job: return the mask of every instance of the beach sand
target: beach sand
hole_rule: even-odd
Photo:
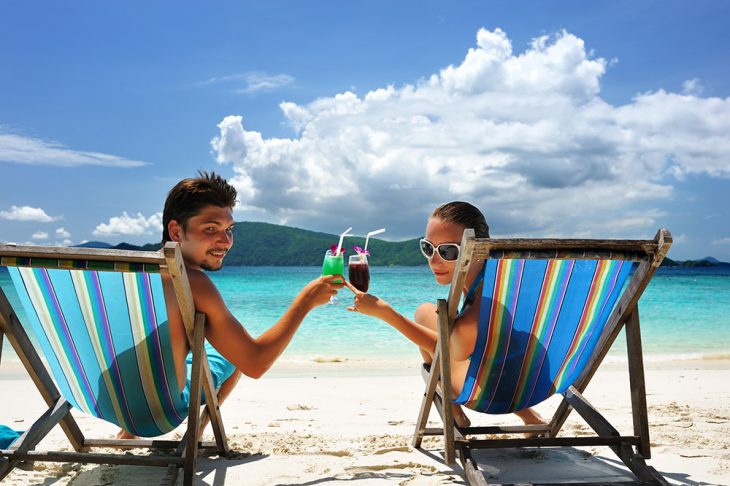
[[[243,379],[221,410],[234,454],[231,459],[200,458],[196,483],[211,485],[248,485],[385,484],[416,485],[465,484],[459,466],[447,467],[442,462],[440,438],[428,438],[422,451],[409,446],[424,386],[415,363],[323,359],[300,361],[283,361],[261,380]],[[706,485],[730,485],[730,359],[647,363],[646,373],[653,465],[673,484]],[[475,455],[490,484],[578,481],[624,481],[633,479],[609,448],[592,447],[564,449],[519,449],[500,452],[480,451]],[[133,485],[156,484],[163,475],[163,468],[37,463],[31,471],[15,469],[2,484],[17,485]],[[584,395],[624,434],[632,433],[627,365],[608,362],[596,375]],[[0,367],[0,422],[18,429],[26,428],[45,408],[40,396],[17,364],[5,362]],[[112,436],[116,428],[91,418],[77,415],[81,428],[90,436]],[[53,448],[71,449],[58,427],[39,445],[38,450]],[[474,424],[520,423],[515,416],[484,416],[468,413]],[[565,425],[565,432],[588,433],[587,427],[574,412]],[[559,400],[555,397],[536,407],[543,416],[549,417]],[[433,410],[430,424],[438,426],[438,416]],[[179,438],[179,431],[169,435]]]

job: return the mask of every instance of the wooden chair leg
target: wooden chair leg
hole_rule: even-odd
[[[203,407],[199,417],[199,423],[203,424],[204,423],[209,422],[213,431],[215,440],[216,448],[219,456],[226,457],[230,454],[229,444],[228,443],[226,434],[224,429],[219,429],[215,426],[216,422],[211,413],[211,408],[218,411],[219,418],[217,423],[222,424],[222,417],[220,417],[219,405],[213,405],[206,403]],[[200,432],[202,434],[202,426]]]
[[[163,478],[159,484],[159,486],[175,486],[179,472],[179,467],[176,465],[170,465],[165,476]]]
[[[646,460],[651,458],[645,380],[643,362],[643,356],[639,320],[638,306],[626,322],[626,334],[632,409],[634,432],[641,440],[637,450]]]
[[[425,394],[422,401],[412,443],[415,448],[419,448],[424,436],[432,402],[436,405],[443,423],[444,445],[444,458],[446,464],[453,464],[456,458],[455,443],[455,426],[451,404],[451,374],[448,348],[450,331],[448,319],[447,302],[441,298],[438,302],[439,336],[438,343],[431,366]],[[437,389],[440,380],[445,399],[438,400]]]
[[[440,355],[437,349],[426,380],[426,390],[423,397],[412,442],[414,448],[420,448],[425,432],[432,404],[436,395],[437,384],[439,380],[440,360]]]
[[[471,486],[489,486],[482,472],[479,470],[478,465],[471,455],[469,447],[464,445],[459,448],[459,454],[460,462],[465,474],[467,482]]]
[[[207,357],[203,346],[201,355],[203,359],[201,364],[202,380],[202,388],[206,397],[206,407],[200,419],[201,423],[205,413],[209,416],[211,425],[218,448],[219,455],[224,456],[228,456],[230,451],[224,426],[220,412],[220,406],[210,370]],[[196,313],[195,322],[196,327],[204,328],[205,324],[205,315],[201,313]]]
[[[560,431],[567,418],[572,410],[568,402],[563,398],[561,402],[558,406],[549,423],[550,429],[546,436],[549,437],[556,437]]]
[[[442,423],[444,419],[443,414],[444,403],[443,405],[443,399],[438,389],[434,397],[434,404],[437,411],[442,421]],[[453,423],[452,429],[454,437],[455,447],[456,452],[456,442],[463,443],[467,441],[466,437],[463,435],[461,430]]]
[[[442,404],[443,408],[444,442],[445,454],[445,464],[454,464],[455,458],[454,424],[451,395],[451,376],[449,346],[450,329],[448,320],[447,305],[446,300],[440,299],[438,303],[439,337],[440,371],[443,396]]]
[[[71,404],[61,397],[57,402],[35,421],[33,425],[23,434],[17,439],[11,448],[18,452],[27,452],[33,450],[38,443],[70,412]],[[10,460],[0,466],[0,480],[6,476],[15,466],[19,461]]]
[[[620,436],[619,432],[572,386],[564,394],[565,398],[569,401],[571,406],[575,409],[592,429],[600,436],[605,437]],[[634,452],[630,444],[623,442],[619,446],[609,446],[628,468],[642,481],[652,481],[664,486],[669,486],[669,484],[654,468],[647,465],[643,456]]]
[[[168,465],[167,474],[164,476],[158,486],[175,486],[179,472],[179,466],[175,464]],[[189,435],[187,431],[179,442],[175,452],[175,456],[185,457],[186,446]]]
[[[203,374],[202,372],[203,362],[205,358],[203,345],[204,339],[204,325],[195,325],[194,330],[192,353],[193,357],[191,371],[190,401],[189,405],[188,424],[186,435],[184,470],[184,479],[183,484],[186,486],[191,486],[196,472],[198,446],[199,424],[199,410],[200,410]],[[196,322],[201,322],[197,318]]]

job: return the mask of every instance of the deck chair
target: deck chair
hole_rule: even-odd
[[[459,259],[447,300],[438,300],[439,337],[413,439],[413,446],[419,449],[425,435],[442,435],[444,439],[444,459],[447,464],[454,464],[457,454],[469,484],[488,484],[470,453],[480,448],[582,446],[609,446],[643,484],[668,484],[662,476],[644,460],[651,458],[638,306],[638,300],[669,249],[672,241],[670,232],[662,228],[652,240],[475,239],[473,229],[464,231]],[[451,390],[449,339],[469,264],[475,260],[485,260],[477,340],[460,397],[453,401],[477,411],[490,414],[506,414],[538,404],[557,393],[563,395],[561,401],[548,425],[457,427],[454,422],[450,396],[440,397],[440,390]],[[623,327],[626,331],[634,435],[622,435],[581,395]],[[595,432],[595,436],[557,437],[562,426],[573,408]],[[427,423],[432,402],[441,416],[444,427],[428,428]],[[524,434],[537,436],[533,438],[478,438],[483,435]]]
[[[224,457],[229,450],[204,346],[205,315],[196,313],[180,250],[176,243],[168,243],[160,252],[148,252],[70,248],[0,245],[0,265],[7,267],[28,321],[23,323],[0,288],[0,349],[5,334],[49,408],[9,449],[0,451],[0,481],[20,462],[43,461],[160,466],[168,468],[160,484],[174,484],[180,468],[184,468],[184,485],[193,484],[199,448],[213,450]],[[174,367],[162,278],[171,278],[193,357],[189,398],[181,396]],[[86,438],[70,412],[73,408],[107,421],[142,437],[155,437],[174,430],[187,417],[187,426],[182,440],[131,440]],[[38,444],[56,424],[61,426],[74,451],[35,451]],[[90,452],[92,448],[120,448],[176,449],[175,454],[134,455]],[[207,413],[210,418],[216,442],[198,443],[199,425]],[[206,407],[200,416],[201,391],[205,393]],[[32,328],[34,340],[29,339],[27,328]]]

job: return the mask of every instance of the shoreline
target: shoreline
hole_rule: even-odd
[[[383,376],[410,376],[420,373],[420,362],[416,356],[404,358],[378,357],[366,357],[350,358],[339,356],[302,356],[284,357],[278,360],[262,378],[290,378],[316,376],[374,377]],[[730,354],[709,353],[705,355],[664,355],[644,356],[644,370],[730,370]],[[28,376],[18,357],[4,358],[0,364],[0,381],[9,380],[25,380]],[[601,365],[600,369],[611,370],[625,369],[627,364],[626,358],[611,357],[609,354]]]

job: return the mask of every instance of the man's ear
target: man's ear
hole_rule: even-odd
[[[182,226],[175,220],[171,220],[168,224],[168,233],[172,242],[179,242],[182,238],[183,230]]]

